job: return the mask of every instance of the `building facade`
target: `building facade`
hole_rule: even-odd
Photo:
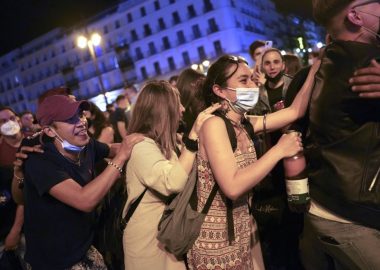
[[[285,18],[276,12],[275,5],[269,0],[127,0],[70,29],[56,29],[0,57],[0,104],[14,108],[18,112],[25,110],[35,111],[38,96],[50,88],[67,85],[79,99],[89,99],[104,93],[112,102],[112,93],[128,85],[139,85],[149,79],[167,79],[173,75],[178,75],[180,71],[195,64],[201,71],[207,71],[205,60],[213,61],[219,56],[226,53],[244,56],[250,61],[248,50],[250,43],[256,39],[273,40],[275,48],[283,48],[285,37],[281,35],[286,32]],[[76,46],[77,37],[84,34],[88,36],[95,32],[101,34],[101,44],[94,47],[94,58],[88,48],[81,49]],[[105,104],[103,99],[98,99],[98,105],[103,109]]]

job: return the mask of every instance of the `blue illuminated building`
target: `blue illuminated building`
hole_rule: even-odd
[[[128,85],[140,86],[144,81],[151,79],[166,79],[195,64],[203,71],[207,71],[207,66],[203,65],[204,60],[214,61],[218,56],[227,53],[240,55],[251,61],[248,52],[249,44],[256,39],[273,40],[276,48],[284,48],[288,37],[287,24],[288,19],[276,12],[274,4],[268,0],[127,0],[70,29],[56,29],[0,57],[0,104],[13,107],[18,112],[25,110],[35,111],[37,97],[50,88],[67,85],[79,99],[91,99],[102,92],[99,75],[110,102],[116,97],[111,93],[118,93]],[[90,35],[95,32],[99,33],[102,38],[101,46],[95,47],[98,71],[88,49],[81,50],[76,45],[76,39],[81,34]],[[96,101],[104,109],[103,98]]]

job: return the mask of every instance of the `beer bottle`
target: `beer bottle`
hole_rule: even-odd
[[[286,187],[288,204],[291,211],[299,213],[303,213],[308,211],[310,207],[310,199],[308,182],[308,178],[306,166],[306,161],[304,155],[302,151],[289,158],[284,158],[283,162],[284,166],[286,182]],[[285,133],[298,132],[293,130],[289,130]]]

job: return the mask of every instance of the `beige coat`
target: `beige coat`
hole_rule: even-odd
[[[148,269],[163,270],[169,270],[186,269],[184,263],[176,261],[175,257],[165,251],[156,238],[158,223],[165,207],[164,203],[148,190],[131,218],[123,234],[124,257],[126,270],[144,270]],[[128,163],[126,172],[128,199],[123,212],[124,217],[131,203],[137,199],[144,190],[146,186],[152,188],[164,195],[181,192],[188,178],[187,174],[178,161],[178,159],[174,152],[171,160],[167,160],[161,152],[155,142],[151,139],[145,137],[145,140],[135,145]]]

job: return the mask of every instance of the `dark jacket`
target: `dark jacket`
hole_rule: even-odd
[[[327,47],[319,70],[316,75],[316,83],[313,90],[310,106],[309,122],[309,134],[307,140],[308,159],[310,163],[309,179],[311,197],[328,210],[345,218],[372,228],[380,229],[380,177],[379,173],[380,163],[380,99],[367,99],[359,98],[357,93],[352,91],[348,81],[356,69],[369,65],[371,59],[380,57],[380,48],[373,45],[349,41],[337,41]]]

